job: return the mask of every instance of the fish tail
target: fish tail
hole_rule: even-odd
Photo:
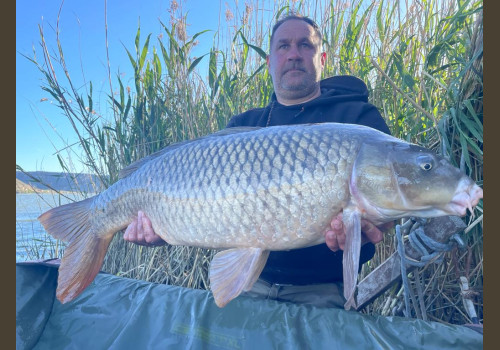
[[[68,204],[54,208],[41,215],[38,219],[44,227],[46,231],[55,238],[68,242],[59,269],[58,284],[56,294],[58,300],[62,303],[69,302],[78,296],[93,280],[99,271],[108,247],[114,233],[106,234],[102,232],[97,232],[89,219],[91,214],[90,207],[94,198],[90,198],[82,201]]]

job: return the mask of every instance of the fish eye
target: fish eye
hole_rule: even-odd
[[[419,165],[422,170],[427,171],[431,170],[433,167],[433,161],[432,157],[428,156],[420,156],[416,158]]]
[[[420,165],[423,170],[427,171],[432,169],[432,164],[430,163],[421,163],[421,165]]]

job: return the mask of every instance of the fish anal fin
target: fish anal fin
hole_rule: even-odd
[[[77,239],[71,242],[65,250],[64,256],[59,267],[58,284],[56,294],[58,300],[63,304],[76,298],[94,279],[101,267],[110,242],[111,242],[112,236],[108,238],[99,238],[94,235],[91,234],[87,235],[83,235]]]
[[[343,256],[343,272],[344,296],[347,300],[344,306],[345,309],[356,308],[355,293],[357,284],[359,265],[361,242],[361,213],[355,209],[348,209],[343,211],[343,222],[345,229],[346,241]]]
[[[230,301],[238,296],[242,291],[246,291],[250,289],[258,278],[264,267],[270,252],[259,248],[236,248],[223,251],[216,254],[210,265],[209,274],[211,289],[217,306],[223,307]]]
[[[56,292],[57,299],[63,303],[69,302],[78,296],[93,280],[99,271],[105,256],[108,246],[112,239],[114,232],[96,232],[90,219],[90,208],[93,202],[93,197],[82,201],[68,204],[51,209],[43,214],[38,218],[48,233],[58,239],[68,242],[59,268],[58,279],[58,284]],[[98,229],[102,229],[101,225]]]

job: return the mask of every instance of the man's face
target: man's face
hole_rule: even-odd
[[[270,53],[267,58],[267,65],[273,81],[274,89],[279,101],[298,102],[309,97],[319,95],[319,83],[326,56],[320,49],[321,46],[320,39],[315,33],[313,27],[301,20],[292,19],[285,22],[279,26],[274,35],[271,45]]]

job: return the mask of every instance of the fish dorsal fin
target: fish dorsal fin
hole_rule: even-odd
[[[344,306],[345,309],[356,308],[355,293],[357,282],[361,244],[361,214],[357,209],[348,207],[344,210],[342,215],[346,239],[343,257],[343,272],[344,292],[344,296],[347,300]]]
[[[218,137],[224,136],[228,135],[241,133],[254,131],[257,130],[264,128],[262,127],[241,126],[239,127],[232,127],[223,129],[211,134],[206,135],[199,138]]]
[[[250,290],[262,271],[269,255],[269,251],[258,248],[236,248],[222,251],[216,254],[210,265],[209,274],[211,289],[217,306],[223,307],[230,301],[235,298],[243,291]]]
[[[168,146],[158,151],[136,161],[124,168],[119,172],[119,179],[123,179],[133,173],[145,164],[152,160],[161,156],[178,148],[197,141],[204,139],[215,137],[219,137],[234,134],[245,132],[254,131],[259,129],[262,127],[234,127],[232,128],[227,128],[214,133],[210,134],[197,138],[176,143]]]
[[[170,145],[160,150],[149,155],[134,162],[130,164],[119,172],[119,179],[123,179],[133,173],[140,168],[145,164],[154,159],[173,150],[193,141],[194,140],[188,140],[184,141]]]

